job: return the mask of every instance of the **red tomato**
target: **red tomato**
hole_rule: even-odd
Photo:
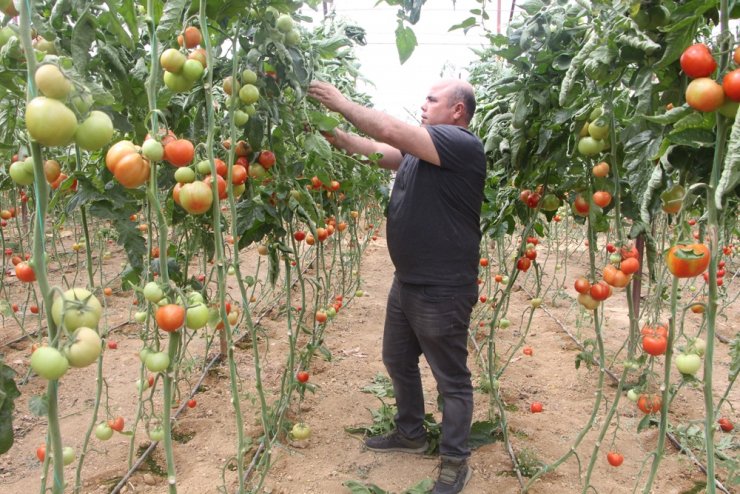
[[[37,447],[36,451],[36,455],[39,461],[42,462],[44,461],[46,452],[46,447],[45,445],[41,445]]]
[[[529,236],[526,240],[527,243],[530,243],[536,246],[539,244],[539,241],[537,237],[533,236]]]
[[[648,325],[641,329],[643,350],[650,355],[656,356],[664,354],[667,348],[667,341],[668,331],[666,327],[661,325],[652,326]]]
[[[541,197],[537,192],[532,192],[528,197],[526,202],[528,206],[528,207],[533,209],[537,207],[540,201]]]
[[[717,64],[708,47],[702,43],[697,43],[685,49],[680,58],[681,69],[686,73],[688,77],[697,78],[708,77],[713,73],[717,66]]]
[[[740,101],[740,69],[735,69],[725,75],[722,82],[722,86],[724,91],[725,96],[726,96],[733,101]]]
[[[525,253],[525,257],[530,260],[535,260],[537,256],[537,251],[534,249],[526,249]]]
[[[676,245],[670,248],[666,256],[666,263],[669,270],[672,274],[678,278],[688,278],[697,276],[706,270],[710,261],[710,252],[708,247],[703,244],[696,243],[687,245]]]
[[[247,168],[239,164],[235,164],[232,168],[232,184],[236,185],[240,185],[245,183],[247,179],[248,175]]]
[[[321,324],[325,323],[328,317],[325,311],[318,311],[315,317],[317,322]]]
[[[108,424],[110,428],[118,432],[119,432],[123,431],[124,427],[124,421],[123,417],[119,416],[115,418],[108,421]]]
[[[228,172],[228,168],[226,164],[223,160],[216,158],[215,157],[214,162],[215,166],[217,175],[218,175],[224,178],[227,176]]]
[[[688,220],[689,227],[690,226],[694,226],[696,223],[696,219],[692,219],[694,218]]]
[[[638,399],[637,404],[638,408],[645,414],[654,413],[660,411],[662,404],[662,398],[658,395],[651,395],[641,394]]]
[[[263,166],[265,169],[269,169],[275,164],[276,160],[275,154],[269,150],[262,150],[259,155],[258,160],[259,164]]]
[[[531,413],[540,413],[543,411],[543,407],[542,403],[538,402],[535,402],[531,403],[530,408]]]
[[[639,253],[636,247],[632,246],[625,246],[621,248],[621,256],[624,261],[624,259],[633,258],[637,258],[639,257]]]
[[[519,196],[520,200],[526,204],[527,203],[529,198],[532,193],[532,191],[528,189],[525,189],[521,191]]]
[[[533,354],[533,350],[531,347],[527,346],[526,345],[523,349],[523,354],[528,356],[532,356]]]
[[[498,274],[494,276],[494,278],[495,282],[499,283],[503,280],[503,276],[499,274]]]
[[[36,280],[36,276],[34,271],[30,264],[26,262],[21,262],[15,265],[15,270],[16,276],[20,281],[25,282],[32,282]]]
[[[616,248],[613,244],[609,243],[606,245],[606,249],[608,253],[612,253],[616,252],[617,249]]]
[[[485,295],[481,295],[480,298],[479,297],[481,303],[485,303],[487,301],[487,297]]]
[[[488,259],[486,258],[481,258],[479,262],[481,267],[487,267],[489,263]]]
[[[615,467],[619,467],[623,462],[624,458],[622,454],[615,452],[612,451],[607,454],[607,460],[609,464]]]
[[[36,305],[31,305],[29,308],[30,312],[33,314],[38,314],[39,312],[39,307]]]
[[[520,257],[517,261],[516,265],[517,269],[523,272],[526,272],[531,266],[531,261],[529,258],[525,257]]]
[[[727,418],[723,417],[723,418],[718,419],[718,423],[722,431],[727,432],[731,432],[734,428],[734,426],[732,422]]]
[[[605,300],[611,296],[612,292],[611,287],[605,281],[600,281],[591,286],[589,293],[592,298],[597,301],[601,301]]]
[[[221,200],[228,198],[227,186],[226,182],[222,176],[217,174],[216,176],[217,184],[218,195]],[[212,178],[211,174],[202,181],[211,189]]]
[[[195,408],[197,405],[197,401],[194,399],[190,399],[189,401],[188,399],[187,406],[190,408]]]
[[[108,341],[107,344],[108,348],[112,350],[114,350],[118,348],[117,343],[118,342],[112,341]]]
[[[583,216],[587,215],[589,211],[589,205],[587,201],[579,194],[578,194],[574,200],[574,204],[575,212],[580,215]]]
[[[583,294],[584,293],[589,293],[591,286],[590,282],[584,277],[579,277],[575,282],[575,290],[579,293]]]
[[[169,332],[177,331],[178,329],[182,327],[185,321],[186,313],[186,309],[182,306],[175,304],[168,304],[158,308],[155,314],[155,318],[158,326],[163,330]]]
[[[309,379],[309,373],[305,371],[298,371],[296,375],[297,380],[301,383],[306,383]]]
[[[302,231],[297,231],[294,233],[294,237],[296,241],[303,241],[306,237],[306,233]]]

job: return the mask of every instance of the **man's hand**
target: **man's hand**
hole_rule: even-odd
[[[330,110],[342,113],[341,108],[349,102],[346,97],[334,86],[328,83],[314,80],[310,83],[307,95],[317,100]]]

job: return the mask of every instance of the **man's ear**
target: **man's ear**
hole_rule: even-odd
[[[459,102],[454,105],[454,115],[456,119],[457,120],[461,120],[465,121],[466,119],[466,115],[464,103],[460,102]]]

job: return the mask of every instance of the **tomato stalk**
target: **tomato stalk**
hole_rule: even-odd
[[[46,182],[43,167],[41,148],[37,142],[31,140],[31,150],[34,167],[34,188],[37,211],[36,216],[37,221],[33,229],[33,256],[35,263],[34,269],[37,281],[46,308],[52,306],[52,294],[47,276],[48,274],[44,242],[45,238],[45,226],[48,213],[48,186]],[[57,494],[62,494],[64,490],[64,466],[61,460],[63,447],[58,412],[58,379],[48,381],[47,391],[48,407],[48,428],[47,441],[51,446],[51,453],[57,460],[53,462],[53,482],[52,493]],[[34,76],[36,68],[36,60],[31,40],[30,11],[30,2],[21,2],[19,32],[25,56],[28,70],[28,92],[27,96],[29,100],[36,95]],[[51,311],[47,309],[46,314],[50,345],[59,348],[57,328],[51,315]],[[46,476],[42,480],[41,491],[46,492]]]

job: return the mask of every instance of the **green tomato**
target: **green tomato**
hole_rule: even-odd
[[[258,101],[260,96],[259,91],[257,87],[251,84],[245,84],[239,91],[239,97],[242,102],[247,105],[252,104]]]
[[[241,110],[236,110],[234,113],[234,124],[239,127],[246,125],[249,119],[249,115],[245,112]]]
[[[113,136],[114,132],[113,122],[106,113],[99,111],[92,111],[86,119],[80,124],[79,124],[75,133],[75,141],[80,148],[90,151],[94,151],[99,149],[109,143]]]
[[[96,426],[95,430],[95,434],[98,439],[104,441],[108,440],[112,437],[114,432],[106,422],[101,422]]]
[[[594,156],[598,154],[602,151],[604,146],[604,142],[600,140],[597,140],[589,136],[581,138],[578,142],[578,151],[582,154],[586,156]]]
[[[618,253],[613,253],[609,256],[609,260],[611,264],[619,264],[621,261],[621,255]]]
[[[356,290],[355,295],[357,297],[362,297],[364,296],[364,292],[365,291],[357,289],[359,290]]]
[[[207,175],[211,173],[211,166],[209,161],[207,160],[202,160],[196,164],[196,168],[198,172],[202,175]]]
[[[80,327],[72,334],[72,341],[64,350],[65,355],[71,367],[80,368],[86,367],[97,361],[102,351],[102,340],[96,331],[87,327]]]
[[[592,121],[589,125],[588,130],[589,135],[594,139],[599,140],[603,140],[608,136],[609,130],[609,125],[598,126],[596,121]]]
[[[252,116],[256,114],[257,110],[257,109],[252,103],[251,105],[247,105],[243,107],[243,111],[248,114],[246,115]]]
[[[36,349],[31,355],[30,364],[33,371],[41,377],[50,380],[56,380],[63,376],[67,371],[69,367],[69,362],[60,351],[52,347],[44,346]]]
[[[249,275],[245,277],[244,276],[244,281],[246,284],[246,285],[250,287],[255,285],[256,281],[254,277]]]
[[[142,155],[151,161],[161,161],[164,156],[164,148],[161,143],[153,139],[146,139],[142,145]],[[178,171],[183,169],[185,168],[178,168]]]
[[[162,427],[158,426],[153,428],[148,431],[148,435],[151,441],[155,442],[162,441],[164,438],[164,431]]]
[[[199,292],[190,292],[187,296],[187,304],[190,305],[195,305],[199,303],[204,303],[205,301],[203,295]]]
[[[61,297],[57,297],[52,304],[51,312],[53,321],[58,325],[64,324],[68,331],[73,331],[81,327],[86,327],[96,329],[102,314],[102,306],[99,300],[89,291],[83,288],[71,288],[63,293]]]
[[[508,284],[509,280],[509,277],[507,276],[503,276],[501,282],[503,284]]]
[[[249,69],[245,69],[242,73],[242,82],[245,84],[253,84],[257,82],[257,77],[258,79],[256,72],[253,71]]]
[[[336,316],[336,310],[333,308],[335,307],[328,307],[325,312],[329,318],[332,318]]]
[[[695,353],[701,357],[703,357],[706,350],[706,342],[703,338],[697,337],[690,343],[690,349]]]
[[[72,142],[77,128],[77,116],[61,101],[41,96],[33,99],[27,104],[25,116],[26,128],[33,139],[45,146],[66,146]]]
[[[147,358],[152,352],[152,350],[147,347],[144,347],[139,353],[140,362],[145,363]]]
[[[205,327],[208,322],[209,314],[209,308],[201,301],[187,309],[186,314],[186,327],[190,329],[199,329]]]
[[[39,91],[45,96],[63,101],[73,89],[72,83],[66,77],[58,66],[52,63],[48,63],[39,66],[36,70],[34,77],[35,82]]]
[[[192,183],[196,178],[196,173],[192,168],[188,167],[179,167],[175,172],[174,177],[177,182],[182,184],[187,183]]]
[[[151,281],[144,286],[143,291],[144,296],[149,302],[156,303],[163,299],[164,295],[163,291],[157,282]]]
[[[63,462],[64,466],[69,465],[75,461],[76,456],[74,448],[73,448],[69,446],[65,446],[63,449]]]
[[[702,361],[698,354],[679,354],[675,360],[675,364],[680,373],[686,375],[695,375],[702,365]]]
[[[503,318],[499,320],[499,326],[501,329],[505,329],[509,327],[510,326],[510,322],[508,319],[504,318]]]
[[[542,299],[540,298],[533,298],[530,302],[531,307],[534,308],[538,308],[540,307],[542,303]]]
[[[181,73],[173,73],[165,70],[163,78],[166,87],[174,92],[184,92],[189,90],[193,87],[193,82],[189,80]]]
[[[138,379],[136,382],[137,391],[142,392],[148,389],[149,387],[149,383],[148,379],[143,379],[145,380]]]
[[[295,30],[291,30],[285,34],[285,44],[289,46],[296,46],[300,44],[301,38],[300,33]]]
[[[10,167],[9,173],[13,181],[19,185],[28,186],[33,184],[35,174],[32,160],[30,163],[30,167],[28,160],[14,162]]]
[[[311,433],[310,427],[304,423],[295,423],[291,430],[291,437],[298,441],[307,439],[310,437]]]
[[[203,75],[205,69],[204,68],[200,61],[193,59],[188,59],[184,64],[182,70],[182,75],[185,80],[191,83],[196,81],[200,79]]]
[[[635,402],[639,399],[639,394],[634,389],[630,389],[627,393],[627,396],[630,401]]]
[[[149,371],[154,372],[162,372],[166,371],[170,364],[170,360],[169,355],[165,352],[150,352],[146,357],[145,361],[145,365]]]
[[[228,271],[227,269],[227,274],[230,276],[234,276],[236,272],[234,266],[229,266]]]
[[[286,14],[282,14],[277,18],[276,23],[276,29],[282,33],[286,33],[290,32],[293,28],[294,24],[293,20],[291,16]]]
[[[144,323],[146,320],[148,313],[145,311],[137,311],[134,315],[135,320],[140,323]]]
[[[233,188],[233,192],[235,197],[239,197],[246,189],[246,185],[244,184],[240,184],[238,185],[234,185]]]

